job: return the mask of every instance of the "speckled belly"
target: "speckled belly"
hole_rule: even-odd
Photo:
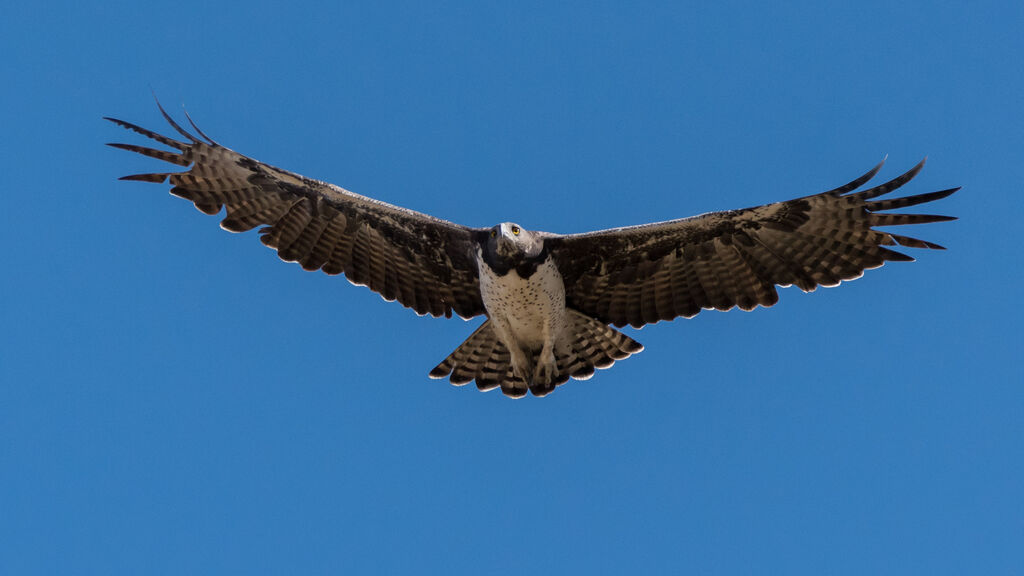
[[[504,323],[519,346],[538,348],[544,344],[546,336],[555,340],[560,336],[566,324],[564,287],[561,276],[554,264],[549,260],[539,266],[529,278],[523,280],[514,269],[503,276],[496,275],[486,265],[480,266],[480,285],[483,302],[489,316],[493,321]]]

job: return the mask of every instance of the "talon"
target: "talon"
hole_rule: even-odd
[[[522,351],[513,349],[511,352],[511,362],[513,370],[513,374],[518,378],[526,382],[530,381],[529,377],[533,370],[529,356],[525,355]]]
[[[557,363],[553,351],[549,349],[542,351],[535,370],[534,379],[534,383],[546,383],[550,382],[556,378],[558,374],[557,367]]]

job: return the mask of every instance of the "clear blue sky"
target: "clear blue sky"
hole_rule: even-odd
[[[555,3],[351,2],[300,6],[261,2],[216,6],[203,2],[13,3],[0,23],[4,61],[0,311],[0,574],[431,573],[1011,574],[1024,567],[1024,373],[1020,367],[1022,166],[1024,159],[1024,6],[1019,2]],[[426,373],[468,335],[477,322],[423,318],[348,282],[281,262],[251,234],[231,235],[161,186],[115,180],[161,164],[101,145],[137,138],[101,120],[105,114],[163,129],[150,90],[176,115],[184,104],[206,133],[242,153],[355,191],[477,227],[511,219],[533,229],[575,232],[755,205],[822,191],[852,179],[889,154],[882,177],[893,177],[927,155],[929,163],[907,192],[965,187],[932,209],[962,219],[915,229],[914,235],[949,246],[946,252],[912,251],[918,262],[890,264],[850,284],[809,294],[785,288],[777,307],[752,313],[712,312],[631,332],[647,350],[586,382],[571,382],[547,398],[516,401],[428,379]]]

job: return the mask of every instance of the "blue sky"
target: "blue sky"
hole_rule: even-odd
[[[1022,214],[1024,4],[1008,1],[965,3],[455,3],[140,3],[12,4],[0,25],[5,90],[0,91],[4,130],[0,331],[0,571],[9,574],[356,573],[573,573],[1010,574],[1024,566],[1024,375],[1018,361],[1022,256],[1015,242]],[[845,183],[889,155],[881,177],[893,177],[928,155],[928,166],[905,190],[914,193],[964,186],[933,209],[961,220],[917,228],[914,234],[950,248],[869,272],[861,280],[810,294],[784,288],[779,305],[752,313],[714,312],[630,332],[647,350],[586,382],[571,382],[547,398],[516,401],[428,379],[426,373],[469,334],[477,322],[423,318],[347,282],[281,262],[251,234],[231,235],[161,186],[115,180],[160,165],[101,144],[139,140],[100,119],[109,115],[163,130],[150,90],[176,115],[183,104],[211,137],[248,155],[355,191],[476,227],[512,219],[530,228],[568,233],[743,207],[814,193]]]

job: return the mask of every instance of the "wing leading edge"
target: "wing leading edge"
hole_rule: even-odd
[[[704,309],[727,310],[737,306],[746,311],[778,302],[777,286],[795,285],[806,291],[860,277],[865,270],[880,267],[887,261],[909,261],[914,259],[888,247],[897,245],[917,248],[944,249],[931,242],[875,229],[879,226],[897,226],[956,220],[948,216],[884,212],[931,202],[952,195],[958,188],[891,199],[877,199],[908,183],[923,168],[924,160],[909,171],[878,186],[854,193],[880,170],[882,163],[848,184],[823,193],[747,209],[710,213],[685,219],[572,235],[556,236],[547,240],[565,280],[567,305],[616,326],[640,326],[681,316],[692,317]]]
[[[170,181],[172,194],[189,200],[201,211],[212,216],[227,208],[220,227],[235,233],[258,227],[262,243],[276,250],[284,261],[298,262],[305,270],[322,270],[328,274],[344,274],[351,283],[365,285],[388,301],[395,300],[421,314],[450,317],[453,312],[466,319],[484,313],[472,249],[473,229],[370,198],[248,158],[214,142],[188,118],[198,137],[181,128],[160,106],[164,118],[185,140],[179,141],[115,118],[105,118],[174,150],[170,151],[114,142],[108,145],[188,168],[185,172],[134,174],[120,179],[159,183]]]

